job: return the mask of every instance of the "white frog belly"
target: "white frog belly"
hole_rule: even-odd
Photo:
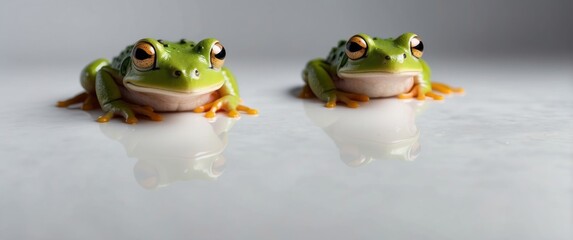
[[[144,106],[151,106],[155,111],[162,112],[167,112],[190,111],[198,107],[214,101],[220,96],[217,91],[208,92],[204,94],[192,94],[184,95],[186,94],[168,95],[150,92],[140,92],[129,89],[125,87],[120,87],[122,98],[126,99],[128,102]]]
[[[354,93],[363,94],[373,98],[398,96],[398,94],[405,93],[411,90],[415,82],[415,78],[419,73],[415,72],[393,73],[374,72],[370,73],[344,73],[342,72],[338,74],[339,78],[333,82],[337,88],[343,91]]]

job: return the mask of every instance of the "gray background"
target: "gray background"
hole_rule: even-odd
[[[268,1],[252,2],[226,1],[132,1],[13,1],[0,3],[0,185],[0,239],[333,239],[356,239],[573,240],[573,160],[573,70],[571,62],[571,1],[394,1],[390,2],[340,1]],[[168,39],[218,37],[228,49],[228,65],[236,76],[246,105],[259,109],[259,116],[242,116],[226,135],[200,127],[208,123],[201,115],[192,113],[165,114],[165,121],[159,123],[143,120],[131,127],[116,118],[108,124],[95,123],[99,110],[85,112],[78,109],[57,109],[53,104],[82,91],[77,79],[81,68],[94,58],[112,57],[135,40],[148,36]],[[291,90],[302,86],[300,71],[307,60],[325,55],[336,42],[359,31],[381,36],[395,36],[405,31],[419,32],[428,47],[424,57],[432,67],[432,80],[466,88],[466,94],[449,96],[445,101],[400,101],[393,99],[375,99],[355,110],[341,106],[328,110],[317,100],[296,100]],[[187,155],[188,150],[210,151],[192,143],[221,138],[224,144],[225,172],[215,180],[187,180],[186,161],[162,161]],[[347,148],[366,155],[401,154],[405,149],[392,129],[418,129],[419,136],[400,136],[419,144],[421,152],[414,162],[382,158],[358,167],[348,167],[340,156]],[[164,187],[150,191],[139,186],[135,169],[139,157],[159,156],[172,146],[184,152],[172,151],[156,161]]]
[[[0,10],[0,48],[2,65],[29,63],[58,64],[65,62],[85,64],[92,59],[102,57],[111,58],[125,46],[143,37],[153,37],[174,40],[184,37],[195,41],[207,37],[216,37],[226,46],[230,59],[291,59],[302,62],[315,57],[322,57],[340,39],[345,39],[359,31],[382,37],[392,37],[406,31],[417,32],[425,41],[427,57],[444,56],[497,58],[555,56],[570,59],[572,32],[571,28],[573,4],[571,0],[552,0],[548,1],[444,0],[422,1],[404,0],[382,1],[309,1],[301,0],[279,1],[235,1],[231,0],[203,1],[172,0],[168,1],[116,1],[110,0],[88,1],[4,1]]]

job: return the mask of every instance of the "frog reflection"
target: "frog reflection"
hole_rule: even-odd
[[[99,125],[100,129],[107,137],[119,141],[124,147],[129,157],[133,157],[139,159],[134,167],[134,176],[137,182],[144,188],[153,189],[167,186],[177,181],[186,181],[198,179],[215,180],[222,174],[225,164],[225,158],[221,155],[227,144],[227,133],[237,120],[231,118],[221,117],[212,122],[196,114],[185,114],[181,115],[169,114],[163,124],[146,123],[135,125],[120,124],[115,122]]]
[[[406,102],[394,99],[382,99],[371,102],[358,111],[345,108],[339,108],[328,110],[315,103],[307,101],[303,103],[306,114],[315,124],[323,129],[335,143],[339,150],[341,160],[349,166],[356,167],[365,165],[375,160],[395,159],[400,160],[413,160],[417,158],[420,152],[419,131],[415,123],[416,114],[422,109],[424,103],[417,101]]]

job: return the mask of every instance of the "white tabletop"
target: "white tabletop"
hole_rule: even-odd
[[[81,92],[78,77],[81,65],[30,68],[14,67],[0,71],[0,214],[0,239],[573,239],[573,211],[572,163],[573,155],[573,76],[570,62],[550,58],[544,66],[534,61],[486,61],[458,59],[430,61],[435,80],[464,87],[467,94],[449,96],[443,101],[401,101],[394,99],[375,99],[355,110],[341,106],[327,110],[318,100],[300,100],[293,95],[302,84],[300,73],[305,62],[257,62],[229,63],[237,78],[246,104],[259,110],[260,116],[243,115],[237,120],[220,115],[212,122],[195,113],[164,114],[164,122],[141,121],[136,125],[125,124],[118,118],[102,125],[93,120],[102,112],[55,108],[55,102]]]

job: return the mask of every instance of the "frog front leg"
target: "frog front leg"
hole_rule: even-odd
[[[151,107],[138,105],[126,102],[122,99],[120,90],[115,80],[121,78],[116,70],[109,67],[105,67],[97,73],[95,85],[97,97],[99,101],[104,114],[97,119],[98,122],[107,122],[116,115],[122,116],[125,120],[126,123],[133,124],[137,122],[136,114],[147,116],[154,121],[161,121],[161,116],[155,112]]]
[[[206,112],[205,115],[206,118],[212,118],[216,116],[216,112],[222,110],[226,111],[228,116],[234,118],[240,116],[239,112],[241,111],[246,113],[250,115],[254,115],[259,114],[257,110],[241,104],[242,100],[239,96],[238,86],[234,77],[230,71],[226,68],[221,69],[225,81],[222,87],[218,91],[218,95],[221,97],[210,103],[198,107],[194,109],[194,112],[199,113]]]
[[[337,102],[344,102],[348,107],[355,108],[359,106],[357,101],[364,102],[369,101],[369,97],[365,95],[344,92],[337,89],[332,78],[337,75],[327,62],[321,59],[315,59],[308,63],[303,73],[303,78],[306,84],[301,93],[300,96],[304,98],[309,97],[309,90],[319,99],[326,102],[325,107],[330,108],[335,107]]]

